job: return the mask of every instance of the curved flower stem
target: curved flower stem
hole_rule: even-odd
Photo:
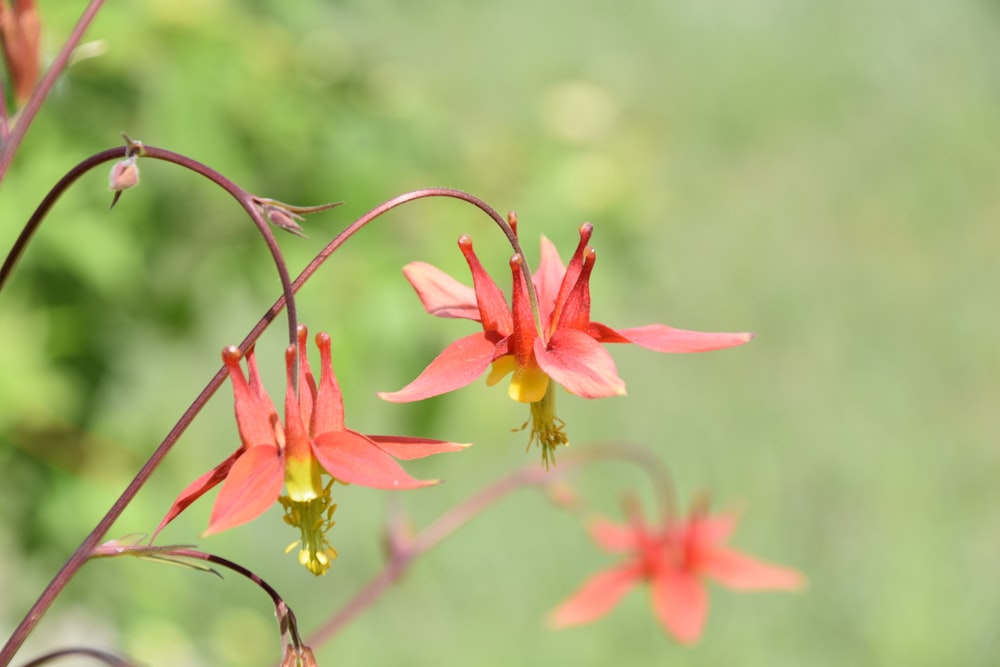
[[[183,433],[222,384],[227,374],[224,365],[216,372],[105,515],[87,536],[45,588],[0,651],[0,667],[7,667],[32,630],[66,585],[87,560],[113,524],[134,498]],[[367,224],[390,210],[410,201],[430,197],[448,197],[467,202],[485,212],[507,232],[511,231],[503,218],[479,198],[461,191],[442,188],[433,188],[406,193],[387,201],[360,217],[334,238],[309,264],[290,285],[292,294],[300,289],[330,255],[352,235]],[[120,148],[94,155],[79,165],[59,182],[63,185],[49,193],[17,241],[3,268],[8,274],[43,216],[64,189],[87,170],[99,164],[121,156]],[[240,344],[239,348],[244,355],[285,306],[287,299],[283,294],[265,313]],[[514,244],[518,240],[511,232],[508,236]]]
[[[235,572],[248,579],[262,589],[270,598],[275,606],[275,611],[284,645],[284,635],[289,634],[290,643],[297,648],[303,647],[295,615],[275,589],[258,575],[244,566],[225,558],[185,546],[130,545],[112,541],[93,548],[91,558],[102,558],[124,556],[133,556],[177,564],[187,560],[196,560],[219,565]],[[206,570],[216,574],[215,570]]]
[[[96,649],[84,647],[76,647],[54,651],[34,659],[20,667],[40,667],[45,664],[62,658],[84,656],[90,657],[111,667],[136,667],[135,663],[133,663],[116,655]]]
[[[617,459],[633,463],[650,476],[661,507],[672,507],[673,486],[663,463],[644,448],[610,443],[605,445],[597,445],[565,457],[558,470],[550,472],[533,465],[514,471],[481,490],[447,512],[406,543],[393,545],[389,560],[381,571],[334,615],[312,634],[306,642],[311,646],[317,646],[327,641],[375,601],[408,570],[414,559],[428,551],[491,506],[518,490],[550,483],[574,469],[596,462]]]
[[[461,190],[445,188],[428,188],[402,194],[385,202],[359,218],[340,233],[311,261],[295,281],[297,292],[299,280],[306,281],[324,261],[349,238],[372,221],[391,210],[407,202],[429,197],[443,197],[457,199],[477,207],[494,221],[504,234],[515,253],[524,256],[516,231],[507,220],[482,199]],[[525,260],[522,267],[528,289],[529,301],[539,327],[543,326],[540,319],[535,287],[530,268]]]
[[[303,271],[300,277],[306,279],[335,251],[350,237],[375,219],[404,203],[427,197],[443,197],[461,200],[478,208],[493,220],[504,233],[515,253],[524,255],[516,233],[507,220],[483,200],[464,191],[446,188],[428,188],[402,194],[381,204],[359,218],[337,235],[310,263]],[[525,266],[525,274],[530,285],[531,281],[530,271]]]
[[[270,252],[281,282],[283,297],[288,309],[289,340],[292,345],[296,340],[297,319],[293,292],[287,267],[273,234],[255,202],[254,196],[215,170],[191,158],[168,150],[150,146],[141,146],[141,156],[173,163],[207,178],[230,194],[244,209],[259,230]],[[86,173],[104,163],[121,158],[131,149],[127,147],[109,149],[93,155],[76,165],[53,186],[31,216],[0,267],[0,292],[34,234],[52,207],[74,182]]]
[[[97,13],[103,5],[103,0],[91,0],[64,44],[42,79],[36,87],[25,105],[16,115],[16,121],[4,140],[0,156],[0,182],[1,184],[22,141],[39,109],[58,78],[65,68],[74,50]]]

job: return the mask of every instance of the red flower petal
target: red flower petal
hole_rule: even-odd
[[[246,361],[248,373],[248,385],[251,392],[257,399],[262,410],[268,417],[269,423],[272,416],[277,417],[277,412],[275,406],[264,388],[260,378],[255,359],[254,349],[252,346],[246,354]]]
[[[715,545],[728,539],[734,531],[738,522],[738,516],[734,514],[720,514],[712,516],[698,515],[691,517],[689,530],[697,530],[697,538],[700,543],[706,545]]]
[[[472,444],[465,444],[420,438],[400,436],[387,436],[366,434],[366,437],[373,441],[383,450],[395,458],[405,460],[411,460],[421,458],[440,453],[457,452],[468,448]]]
[[[377,395],[384,400],[395,402],[411,402],[442,394],[466,386],[479,377],[486,369],[493,359],[496,344],[488,338],[485,333],[478,333],[460,339],[451,344],[414,380],[404,388],[396,392],[381,392]]]
[[[626,552],[636,550],[641,542],[641,538],[634,526],[614,523],[604,518],[593,520],[589,527],[592,538],[603,549],[610,552]]]
[[[459,246],[469,266],[473,276],[475,297],[480,313],[480,320],[486,332],[497,332],[504,336],[509,335],[512,329],[512,316],[502,291],[482,266],[474,252],[471,237],[464,235],[459,238]]]
[[[575,290],[580,282],[585,263],[585,254],[588,254],[588,243],[593,231],[592,223],[585,223],[579,228],[580,240],[564,272],[550,317],[544,323],[544,330],[548,336],[558,327],[567,324],[563,319],[563,313]],[[589,253],[591,261],[589,269],[583,279],[581,287],[582,291],[573,298],[577,300],[576,306],[583,305],[578,302],[581,297],[586,298],[585,312],[582,320],[575,326],[570,324],[571,328],[580,328],[589,322],[589,274],[593,267],[593,253],[592,248]]]
[[[311,422],[309,426],[311,434],[343,430],[345,423],[343,400],[340,388],[332,367],[331,339],[328,334],[322,332],[316,335],[316,343],[321,353],[321,375]]]
[[[593,248],[585,246],[585,237],[581,230],[581,242],[572,258],[562,285],[556,306],[554,327],[558,329],[573,329],[586,332],[590,321],[591,300],[589,286],[590,277],[596,261],[596,254]]]
[[[437,480],[418,480],[412,477],[385,451],[364,435],[348,430],[320,434],[314,439],[313,450],[316,457],[330,475],[343,482],[351,483],[373,488],[403,490],[438,484]]]
[[[662,324],[655,324],[634,328],[616,330],[602,324],[592,322],[588,330],[591,336],[603,343],[634,343],[651,350],[667,353],[696,353],[728,348],[747,343],[754,337],[754,333],[713,333],[693,331],[673,328]]]
[[[602,571],[585,581],[575,593],[549,614],[549,623],[556,628],[591,622],[607,614],[637,583],[642,570],[634,563],[625,566]]]
[[[403,267],[403,273],[414,289],[423,306],[428,313],[440,317],[470,319],[476,321],[480,321],[480,313],[474,289],[459,282],[449,275],[434,266],[421,262],[413,262]]]
[[[662,625],[681,642],[690,643],[696,642],[702,633],[708,610],[708,600],[706,592],[695,576],[666,566],[658,570],[654,576],[651,590],[654,609]]]
[[[515,359],[516,373],[521,373],[527,368],[535,365],[533,349],[534,341],[538,339],[538,332],[530,302],[526,279],[523,268],[524,258],[519,254],[514,254],[509,262],[512,273],[512,316],[513,328],[508,340],[508,349]]]
[[[606,349],[585,333],[570,329],[560,329],[555,332],[546,347],[540,339],[536,339],[534,349],[536,359],[538,364],[544,372],[570,392],[585,398],[598,398],[625,394],[625,383],[618,375],[613,359]]]
[[[233,386],[236,418],[241,440],[245,448],[273,443],[275,436],[270,417],[275,414],[273,406],[263,393],[263,400],[258,394],[262,392],[256,372],[252,348],[247,355],[247,360],[253,385],[248,384],[240,367],[241,353],[234,345],[223,349],[222,356]]]
[[[532,276],[535,287],[541,319],[547,329],[551,318],[562,281],[566,271],[557,250],[552,242],[544,236],[541,236],[541,258],[538,268]]]
[[[202,534],[206,536],[223,531],[254,519],[265,511],[279,496],[284,479],[284,464],[277,448],[273,446],[257,446],[249,449],[235,462],[223,484],[212,510],[208,529]]]
[[[235,461],[242,456],[245,450],[241,447],[214,468],[198,478],[181,492],[153,534],[153,538],[180,513],[208,491],[223,481],[227,476]]]
[[[805,580],[800,573],[789,568],[769,564],[733,550],[717,548],[700,556],[697,566],[704,574],[715,579],[721,584],[739,590],[756,590],[769,589],[792,590],[801,588]]]
[[[308,361],[307,346],[308,330],[306,325],[300,324],[297,329],[298,373],[298,384],[299,414],[304,425],[308,427],[313,417],[313,406],[317,392],[317,385]],[[286,403],[286,416],[288,407]]]

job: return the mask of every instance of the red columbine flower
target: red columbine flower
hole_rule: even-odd
[[[404,272],[428,313],[441,317],[479,320],[484,330],[451,343],[411,384],[396,392],[379,394],[383,399],[398,402],[416,401],[451,391],[471,383],[493,364],[486,383],[491,386],[512,372],[509,394],[512,399],[531,404],[531,442],[538,441],[546,466],[556,446],[568,443],[561,420],[555,417],[553,380],[574,394],[590,399],[625,394],[625,383],[618,375],[613,359],[600,343],[633,343],[659,352],[680,353],[703,352],[744,344],[754,336],[749,333],[706,333],[677,329],[660,324],[618,330],[590,320],[590,278],[595,262],[595,251],[587,245],[594,227],[588,222],[580,227],[580,241],[568,265],[564,267],[554,245],[542,236],[540,266],[532,278],[538,306],[532,304],[524,269],[524,259],[517,253],[510,261],[513,278],[512,300],[509,308],[501,289],[485,271],[474,252],[471,239],[465,234],[457,242],[472,272],[474,288],[467,287],[433,266],[418,261],[405,266]],[[540,324],[536,322],[535,311],[540,315]]]
[[[342,396],[332,368],[330,336],[322,332],[315,337],[321,356],[321,374],[318,386],[308,364],[306,349],[307,329],[298,327],[298,346],[289,346],[286,352],[287,382],[284,426],[280,421],[270,399],[262,387],[252,349],[246,356],[249,379],[244,377],[240,364],[242,356],[237,347],[229,346],[221,353],[234,388],[236,418],[242,446],[224,461],[191,484],[177,498],[156,532],[205,492],[223,481],[205,535],[221,532],[256,518],[278,499],[285,509],[285,521],[301,530],[299,561],[315,574],[323,574],[337,555],[324,534],[333,524],[332,515],[337,506],[331,502],[330,490],[333,481],[383,489],[410,489],[436,484],[435,480],[422,481],[410,477],[392,457],[406,460],[463,449],[466,445],[420,438],[364,435],[345,427]],[[298,396],[293,383],[296,353],[298,357]],[[324,486],[321,475],[332,477]],[[280,496],[283,485],[287,495]]]
[[[624,564],[598,573],[584,583],[577,592],[552,612],[550,619],[555,628],[591,622],[607,614],[629,590],[641,582],[650,583],[654,610],[663,626],[681,642],[694,643],[700,636],[707,616],[708,598],[702,580],[707,577],[736,590],[784,589],[795,590],[803,586],[804,578],[796,571],[762,562],[726,547],[723,543],[735,529],[737,518],[731,515],[708,516],[705,511],[696,509],[685,519],[668,521],[661,527],[648,526],[640,516],[635,516],[629,525],[623,526],[602,520],[593,524],[591,530],[594,541],[607,551],[628,554]]]

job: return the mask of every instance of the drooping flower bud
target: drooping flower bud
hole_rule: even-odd
[[[281,663],[281,667],[317,667],[317,662],[311,648],[307,646],[301,646],[297,648],[291,644],[286,646]]]
[[[109,175],[109,190],[113,192],[119,192],[133,187],[139,184],[140,177],[139,170],[136,159],[137,155],[132,155],[115,163],[112,168]]]
[[[140,178],[139,168],[137,164],[137,154],[133,154],[117,162],[113,165],[109,174],[109,190],[114,193],[113,199],[110,207],[113,208],[120,196],[122,191],[129,189],[139,184]]]
[[[271,204],[261,206],[261,210],[264,214],[268,221],[280,228],[302,238],[307,238],[302,228],[296,221],[303,221],[305,218],[281,206]]]

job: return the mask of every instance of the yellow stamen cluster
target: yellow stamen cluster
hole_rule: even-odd
[[[531,430],[527,448],[536,443],[541,447],[543,464],[548,471],[550,464],[555,465],[555,450],[557,446],[569,446],[568,438],[564,430],[566,423],[555,415],[555,404],[554,383],[550,383],[542,399],[530,404],[531,418]],[[520,429],[525,429],[528,425],[527,421]]]
[[[287,524],[300,529],[301,539],[287,546],[286,553],[291,552],[296,546],[301,546],[298,558],[299,562],[311,572],[318,576],[326,573],[334,559],[338,556],[337,552],[327,541],[326,534],[335,523],[333,516],[337,505],[332,503],[330,491],[333,481],[332,479],[319,497],[302,501],[293,500],[286,495],[278,498],[285,511],[284,520]]]

